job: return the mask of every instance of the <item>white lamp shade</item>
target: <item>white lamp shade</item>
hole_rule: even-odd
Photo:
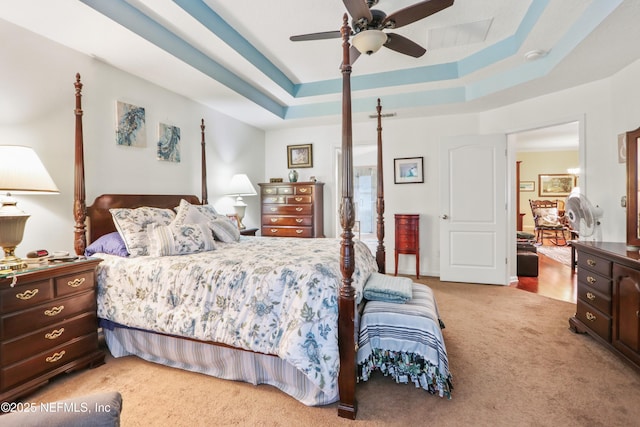
[[[387,35],[383,31],[379,30],[364,30],[355,35],[352,40],[353,45],[357,48],[360,53],[370,55],[378,51],[384,44],[387,40]]]
[[[258,194],[246,174],[237,174],[232,177],[227,192],[228,195],[243,196],[254,196]]]
[[[0,146],[0,192],[6,192],[14,194],[27,194],[31,193],[50,194],[55,194],[60,192],[45,167],[33,149],[29,147],[4,145],[6,146]]]

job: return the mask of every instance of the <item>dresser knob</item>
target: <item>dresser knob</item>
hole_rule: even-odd
[[[272,218],[269,220],[273,223],[274,223],[278,222],[278,218]]]
[[[303,221],[304,220],[300,218],[297,218],[294,220],[298,223],[302,223]]]
[[[303,230],[298,229],[297,231],[296,229],[296,233],[299,234],[303,233]]]
[[[596,283],[597,279],[591,276],[589,276],[585,279],[591,284],[592,284]]]
[[[592,267],[594,267],[596,265],[596,261],[591,259],[588,259],[587,262],[588,265]]]
[[[60,305],[62,306],[54,307],[52,308],[44,311],[44,314],[47,316],[52,317],[57,315],[61,313],[64,309],[64,305]]]
[[[24,292],[16,294],[16,298],[23,300],[28,300],[35,296],[39,291],[39,289],[35,289],[31,290],[27,290]]]
[[[304,208],[298,207],[295,209],[297,212],[301,212],[303,209]]]
[[[67,285],[71,287],[76,288],[80,286],[85,282],[86,278],[82,277],[84,278],[78,278],[67,282]]]
[[[307,189],[305,188],[301,188],[298,190],[302,193],[306,193],[307,191]]]
[[[590,312],[586,312],[585,317],[586,315],[587,320],[592,321],[592,322],[596,320],[596,316]]]
[[[271,229],[271,231],[270,229],[271,233],[275,233],[279,230],[277,229]]]
[[[299,202],[303,200],[303,198],[301,197],[295,197],[295,201]]]
[[[54,330],[49,333],[45,334],[45,338],[51,340],[55,339],[61,336],[64,332],[64,328],[59,328],[61,329]]]
[[[47,363],[53,363],[59,361],[66,353],[63,349],[61,352],[57,352],[50,356],[45,359]]]
[[[594,294],[591,292],[587,292],[586,297],[591,301],[595,300],[596,298],[595,294]]]

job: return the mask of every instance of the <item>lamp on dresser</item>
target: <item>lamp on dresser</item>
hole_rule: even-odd
[[[231,196],[236,196],[236,201],[234,205],[234,209],[238,217],[239,228],[242,230],[246,228],[242,221],[245,215],[246,205],[243,200],[243,196],[254,196],[258,194],[246,174],[237,174],[232,177],[228,190],[227,188],[227,194]]]
[[[16,270],[26,268],[26,263],[15,255],[15,249],[22,240],[25,226],[29,215],[17,207],[17,203],[12,194],[58,194],[59,191],[43,164],[33,149],[29,147],[6,145],[0,147],[0,193],[7,193],[1,198],[0,217],[0,245],[4,251],[4,258],[0,260],[0,269],[11,269]]]

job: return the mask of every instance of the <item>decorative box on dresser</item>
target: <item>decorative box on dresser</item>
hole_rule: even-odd
[[[576,314],[569,321],[571,329],[577,332],[586,333],[640,369],[640,252],[627,250],[625,243],[601,242],[572,242],[577,252],[578,284],[578,293]]]
[[[419,230],[419,214],[395,214],[395,274],[397,277],[398,271],[398,262],[399,254],[414,254],[416,258],[416,278],[419,278],[420,263],[419,261],[420,257]]]
[[[323,183],[311,182],[300,182],[296,183],[259,183],[261,190],[261,236],[298,237],[312,238],[324,237],[323,222]]]
[[[104,362],[104,352],[99,348],[96,306],[96,294],[95,271],[100,259],[85,259],[51,265],[0,276],[0,402],[10,401],[24,395],[45,384],[51,378],[61,373],[89,366],[96,366]]]

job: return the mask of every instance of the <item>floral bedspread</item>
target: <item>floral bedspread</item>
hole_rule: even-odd
[[[238,243],[216,243],[217,249],[197,254],[177,256],[125,258],[103,254],[94,255],[105,260],[98,266],[98,316],[126,326],[197,339],[218,342],[257,352],[276,355],[294,365],[327,394],[337,394],[337,378],[339,367],[337,303],[341,281],[339,239],[309,239],[253,237],[243,236]],[[361,298],[364,284],[371,273],[378,270],[375,259],[364,243],[355,240],[356,268],[353,275],[353,284],[356,289],[357,301]]]

